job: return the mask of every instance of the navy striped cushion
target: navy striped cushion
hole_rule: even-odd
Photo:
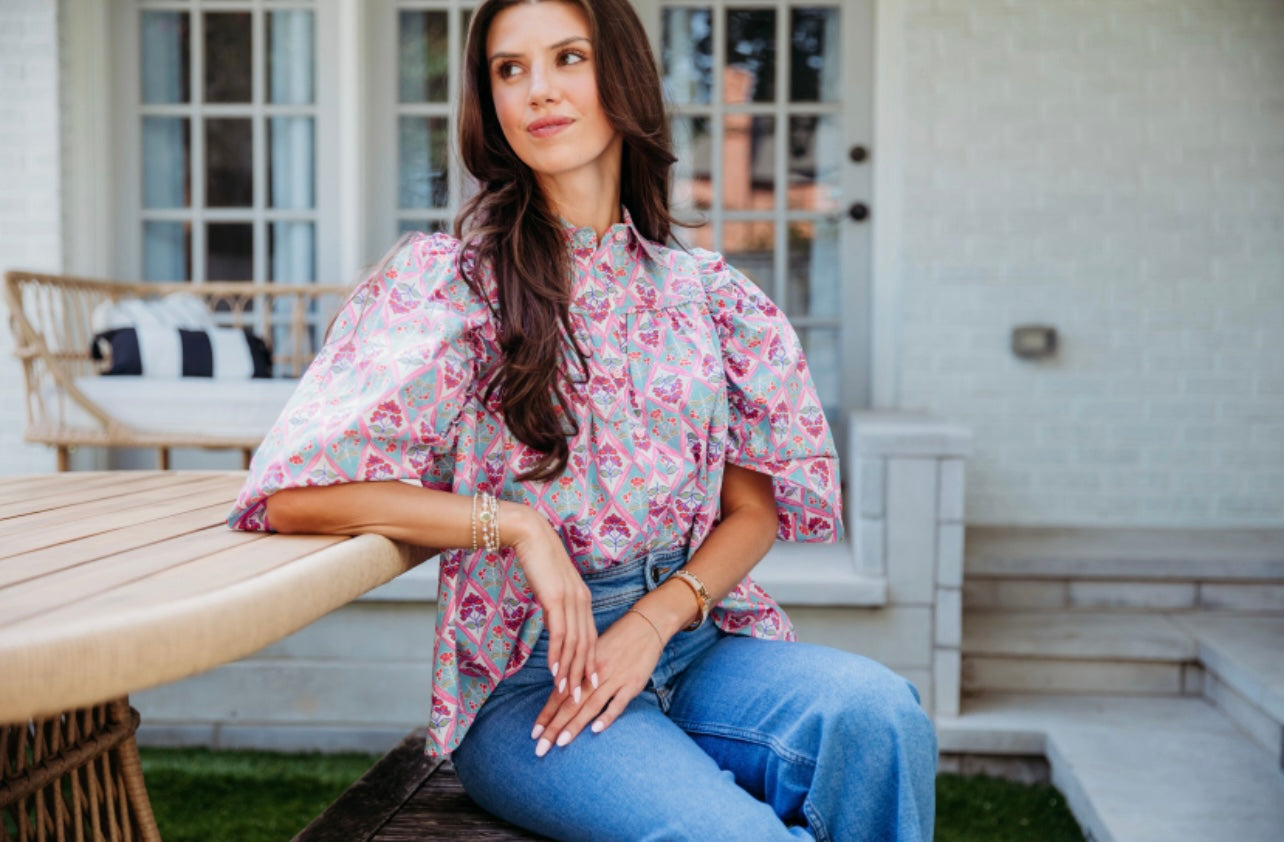
[[[136,326],[111,329],[95,335],[90,352],[94,360],[106,360],[109,366],[100,373],[110,375],[138,375],[156,377],[213,377],[221,379],[271,378],[271,354],[264,341],[248,329],[218,328],[207,330]]]

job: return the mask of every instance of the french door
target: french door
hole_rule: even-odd
[[[684,218],[704,223],[679,232],[685,243],[720,251],[783,307],[798,331],[837,439],[845,439],[845,411],[869,405],[869,217],[872,94],[871,13],[869,0],[834,2],[789,2],[777,0],[637,0],[654,42],[672,114],[679,163],[675,175],[675,204]]]

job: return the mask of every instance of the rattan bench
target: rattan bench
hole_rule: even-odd
[[[465,793],[449,760],[427,758],[424,753],[426,730],[420,729],[412,732],[294,838],[294,842],[407,842],[425,840],[530,840],[543,839],[492,816],[481,809]]]
[[[244,467],[267,429],[244,430],[233,434],[166,428],[163,416],[146,428],[124,421],[105,401],[86,393],[86,378],[97,377],[96,363],[90,358],[91,316],[100,304],[128,298],[152,299],[179,291],[202,297],[219,325],[254,329],[272,348],[275,376],[296,379],[315,354],[321,333],[350,290],[341,286],[241,283],[136,283],[14,271],[5,274],[4,294],[15,339],[15,353],[23,367],[27,422],[24,439],[57,447],[57,470],[68,470],[70,448],[81,446],[156,448],[161,469],[168,468],[170,448],[186,447],[239,449]],[[110,390],[112,384],[95,383]]]

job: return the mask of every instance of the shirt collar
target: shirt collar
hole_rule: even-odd
[[[629,244],[638,246],[647,256],[657,261],[661,260],[657,250],[657,245],[644,236],[637,228],[627,207],[621,205],[622,222],[613,224],[606,232],[605,241],[622,234],[626,236]],[[595,250],[599,245],[594,229],[590,226],[576,226],[563,217],[560,218],[567,240],[577,248]]]

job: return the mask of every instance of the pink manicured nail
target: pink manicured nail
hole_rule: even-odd
[[[544,725],[536,724],[533,729],[531,735],[531,739],[536,739],[542,734],[544,730]]]
[[[572,695],[574,702],[578,704],[580,702],[581,694],[581,689],[578,685],[572,690]]]
[[[556,662],[552,665],[551,672],[553,677],[556,678],[560,662]]]
[[[546,739],[540,739],[535,750],[536,757],[543,757],[548,752],[552,745],[550,741]]]
[[[600,720],[592,722],[591,729],[593,733],[599,733],[605,728],[605,724]]]
[[[559,692],[564,693],[567,685],[567,680],[564,676],[559,683]]]
[[[599,682],[598,677],[596,671],[590,675],[590,682],[592,687],[596,690],[599,686]]]
[[[572,737],[568,731],[563,731],[558,737],[556,742],[559,747],[564,747],[571,741]]]

